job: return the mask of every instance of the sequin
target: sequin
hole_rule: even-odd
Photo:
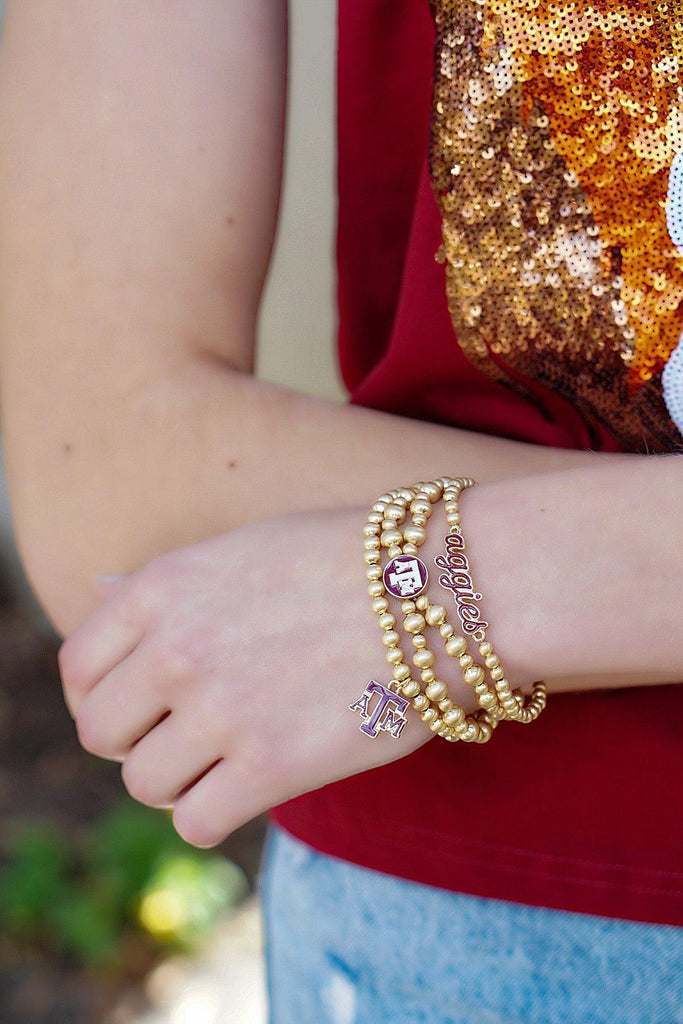
[[[431,155],[432,181],[443,219],[441,258],[445,265],[449,309],[458,341],[469,358],[483,371],[542,405],[538,390],[524,383],[534,381],[563,395],[579,410],[595,438],[597,423],[605,425],[629,450],[674,450],[683,445],[683,345],[683,203],[683,1],[620,0],[556,3],[538,0],[431,0],[437,29]]]

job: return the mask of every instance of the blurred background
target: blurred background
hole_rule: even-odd
[[[255,887],[265,828],[264,821],[253,822],[231,837],[220,850],[199,853],[177,839],[164,813],[141,808],[125,795],[117,766],[99,761],[80,750],[62,700],[56,665],[57,641],[32,599],[14,550],[8,501],[0,461],[0,1024],[265,1024],[260,918]],[[335,369],[333,293],[335,0],[299,0],[290,11],[290,103],[285,182],[279,231],[260,324],[258,373],[265,378],[335,400],[344,397]]]

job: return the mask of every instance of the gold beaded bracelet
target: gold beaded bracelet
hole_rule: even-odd
[[[372,679],[350,710],[360,713],[363,720],[359,730],[374,738],[384,731],[398,739],[406,723],[405,712],[411,704],[434,733],[451,742],[487,742],[500,721],[509,720],[527,723],[538,717],[546,702],[545,684],[536,682],[528,704],[520,691],[511,688],[498,657],[486,636],[487,623],[482,618],[477,604],[483,599],[473,586],[460,524],[459,492],[476,484],[471,478],[442,478],[382,494],[372,508],[364,529],[364,556],[373,611],[377,613],[389,662],[393,667],[393,680],[386,686]],[[463,631],[457,635],[442,604],[432,604],[425,592],[429,579],[427,567],[418,556],[418,549],[426,541],[426,527],[434,504],[443,499],[448,528],[445,555],[434,560],[440,570],[439,584],[453,594]],[[438,630],[447,655],[458,660],[464,682],[473,687],[479,708],[471,715],[449,698],[447,682],[437,679],[433,667],[435,659],[425,636],[428,629]],[[415,649],[412,660],[421,675],[418,682],[405,659],[396,617],[390,610],[390,596],[401,601],[402,625]],[[468,637],[476,643],[485,664],[477,664],[469,652]],[[389,563],[382,569],[382,549],[388,551]],[[401,527],[410,511],[411,523]]]

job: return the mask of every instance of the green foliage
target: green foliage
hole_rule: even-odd
[[[6,933],[23,938],[40,937],[44,923],[49,923],[49,917],[55,905],[68,899],[70,888],[68,847],[63,836],[55,829],[46,825],[29,823],[20,831],[13,835],[7,843],[8,860],[0,875],[0,921]]]
[[[237,903],[246,893],[246,882],[240,869],[216,854],[192,849],[176,835],[166,814],[127,801],[109,811],[91,827],[69,837],[55,827],[29,821],[17,826],[3,843],[0,871],[0,930],[12,943],[69,958],[88,968],[114,970],[125,964],[127,943],[133,936],[138,944],[143,935],[151,948],[164,944],[187,946],[200,939],[222,910]]]

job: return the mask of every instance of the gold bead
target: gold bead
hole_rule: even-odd
[[[477,742],[480,735],[480,728],[478,724],[473,721],[468,724],[466,731],[462,732],[460,737],[463,742]]]
[[[438,716],[429,723],[429,728],[434,732],[438,734],[444,728],[444,724],[442,718]]]
[[[428,668],[421,671],[421,678],[424,684],[428,684],[433,682],[435,678],[435,673],[432,668]]]
[[[449,656],[456,657],[460,657],[467,649],[467,642],[465,638],[461,636],[452,636],[447,641],[445,647],[446,652]]]
[[[410,511],[413,516],[422,516],[428,518],[431,514],[431,504],[427,498],[418,495],[413,501],[410,506]]]
[[[387,611],[389,607],[389,602],[387,598],[383,596],[375,598],[372,602],[372,610],[377,614],[381,614]]]
[[[464,722],[466,716],[463,708],[457,705],[444,714],[444,723],[450,727],[454,727]]]
[[[382,575],[382,569],[380,565],[373,564],[369,566],[366,570],[366,577],[371,581],[377,581],[381,579]]]
[[[405,617],[403,624],[406,631],[410,633],[419,633],[425,628],[425,618],[420,614],[413,613]]]
[[[491,644],[487,641],[483,641],[479,646],[479,652],[484,658],[493,653],[493,649]]]
[[[379,535],[380,531],[378,524],[371,521],[366,523],[363,529],[363,533],[365,537],[374,537]]]
[[[468,654],[463,654],[459,656],[459,662],[462,670],[465,671],[472,667],[474,663],[472,656]]]
[[[490,740],[492,735],[492,731],[491,726],[487,723],[479,723],[479,735],[475,741],[475,742],[480,743],[485,743]]]
[[[404,600],[401,604],[401,609],[405,616],[406,615],[416,612],[416,607],[415,603],[411,600]]]
[[[413,543],[404,543],[403,548],[403,554],[416,556],[418,554],[418,550],[417,546]]]
[[[382,629],[392,629],[396,624],[396,619],[394,615],[388,612],[386,612],[379,616],[379,624]]]
[[[448,697],[444,699],[439,702],[439,707],[442,713],[449,712],[454,706],[452,699]]]
[[[427,644],[426,639],[423,634],[414,634],[412,637],[412,641],[414,648],[418,650],[422,650],[426,648]]]
[[[389,663],[393,665],[397,665],[403,662],[404,655],[400,648],[394,647],[387,651],[386,655],[386,659]]]
[[[504,675],[504,671],[501,666],[497,666],[492,668],[490,673],[491,677],[494,681],[499,681],[503,679]]]
[[[383,643],[387,646],[397,646],[400,642],[400,636],[398,632],[394,630],[389,631],[385,632],[382,638]]]
[[[487,709],[491,708],[497,704],[497,701],[495,695],[489,691],[478,696],[478,702],[482,708],[486,708]]]
[[[429,607],[426,611],[425,618],[430,627],[435,627],[441,625],[446,618],[447,613],[445,607],[435,604]]]
[[[434,708],[430,707],[421,712],[421,716],[422,720],[428,724],[433,721],[438,717],[438,711]]]
[[[408,543],[419,546],[425,542],[427,535],[425,530],[421,527],[413,525],[407,525],[403,531],[403,536]]]
[[[460,513],[455,512],[451,512],[446,514],[446,519],[449,527],[455,527],[459,525],[461,521]]]
[[[388,505],[384,511],[384,515],[385,521],[390,520],[394,522],[402,522],[406,516],[406,509],[401,505],[391,503],[393,504]]]
[[[439,628],[439,632],[444,639],[448,639],[453,636],[454,632],[454,628],[450,623],[444,622]]]
[[[425,527],[427,523],[427,517],[422,515],[413,515],[413,525],[421,527]]]
[[[459,509],[457,500],[454,500],[450,495],[444,494],[444,509],[446,513],[457,513]]]
[[[384,584],[380,581],[376,580],[369,584],[367,589],[369,595],[373,598],[378,598],[383,596],[385,592]]]
[[[463,678],[466,684],[471,686],[475,686],[483,680],[485,676],[484,670],[479,666],[475,665],[468,668],[463,672]]]
[[[499,667],[500,663],[498,656],[494,654],[489,654],[485,659],[485,663],[488,669],[493,669]]]
[[[379,563],[381,559],[381,554],[377,551],[364,551],[364,560],[366,564],[370,566],[375,565]]]
[[[412,699],[412,705],[416,710],[421,711],[425,710],[429,705],[429,701],[424,694],[419,694]]]
[[[411,679],[404,683],[401,688],[404,696],[411,698],[420,693],[420,685],[414,680]]]
[[[439,680],[435,680],[426,687],[425,694],[431,701],[438,702],[446,698],[448,694],[448,688],[445,682]]]
[[[411,488],[402,487],[397,490],[396,494],[401,503],[407,506],[415,497],[415,491]]]
[[[395,558],[399,556],[403,553],[401,548],[399,544],[395,544],[390,547],[388,551],[389,558],[391,559]]]
[[[389,505],[393,503],[393,495],[389,493],[383,493],[378,499],[376,505],[382,505],[382,511]],[[373,508],[377,508],[374,505]]]
[[[420,492],[424,493],[430,499],[435,502],[440,498],[443,492],[443,484],[439,481],[433,481],[431,482],[420,484]]]
[[[378,536],[374,536],[372,537],[366,537],[363,542],[363,546],[364,550],[379,550],[380,546],[380,541]]]
[[[410,668],[404,664],[399,664],[394,667],[393,672],[393,678],[398,682],[403,683],[411,678]]]
[[[434,654],[428,650],[417,650],[413,656],[413,662],[419,669],[431,667],[434,661]]]
[[[393,529],[385,529],[382,533],[380,538],[382,546],[389,547],[400,544],[402,540],[402,536],[399,530]]]

